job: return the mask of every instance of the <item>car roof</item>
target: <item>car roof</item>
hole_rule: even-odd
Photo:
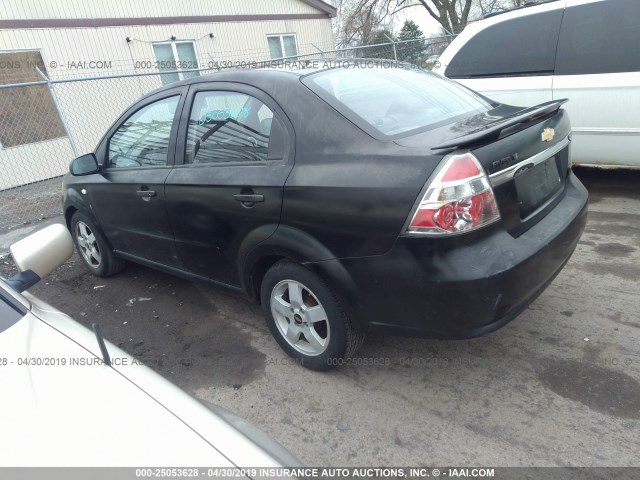
[[[169,84],[152,91],[145,96],[185,86],[213,81],[220,82],[226,81],[231,82],[247,83],[251,84],[253,80],[269,76],[280,81],[296,81],[302,77],[329,70],[347,69],[356,64],[364,62],[376,62],[382,64],[373,66],[383,68],[406,68],[404,62],[397,62],[393,60],[373,59],[359,58],[361,59],[338,59],[290,61],[274,60],[271,66],[265,65],[270,62],[260,62],[263,66],[256,68],[229,68],[193,77]],[[385,64],[390,63],[390,67]]]
[[[219,82],[230,82],[247,83],[251,84],[253,79],[267,75],[272,75],[280,81],[293,81],[302,75],[296,70],[284,70],[260,68],[249,68],[245,69],[237,68],[226,68],[219,71],[211,72],[168,84],[153,90],[143,95],[146,97],[170,90],[190,85],[214,81]]]
[[[271,72],[275,75],[290,79],[300,76],[297,70],[274,69],[262,68],[230,68],[216,71],[193,77],[177,82],[172,83],[164,87],[172,88],[174,87],[188,85],[210,81],[239,81],[248,80],[257,75],[262,77],[265,72]]]
[[[552,9],[562,9],[575,6],[603,1],[606,0],[529,0],[519,6],[508,8],[502,10],[489,13],[483,16],[480,20],[490,19],[496,17],[500,17],[499,20],[503,19],[502,15],[509,14],[509,18],[524,16],[538,12],[539,10],[535,8],[544,5],[553,4]]]
[[[532,7],[548,3],[561,1],[559,0],[540,0],[538,1],[528,1],[521,5],[508,8],[504,8],[503,10],[494,11],[486,14],[482,17],[484,19],[493,17],[504,14],[509,12],[518,11],[522,11],[526,13],[526,9]]]
[[[293,61],[283,63],[283,61],[275,60],[272,66],[263,65],[266,62],[260,62],[263,66],[256,68],[226,68],[219,71],[193,77],[168,84],[147,93],[145,97],[176,88],[207,82],[232,82],[252,84],[257,80],[265,80],[270,77],[271,81],[290,82],[296,82],[302,77],[329,70],[346,69],[364,61],[381,63],[389,62],[401,68],[405,63],[392,60],[366,59],[360,58],[356,59],[337,59]]]
[[[496,24],[512,19],[536,14],[541,12],[561,10],[571,7],[592,3],[602,2],[608,0],[532,0],[519,7],[512,8],[486,15],[482,18],[476,21],[470,22],[467,26],[453,41],[441,56],[446,58],[450,55],[454,55],[469,39],[482,30],[487,29]],[[454,44],[457,48],[451,48]]]

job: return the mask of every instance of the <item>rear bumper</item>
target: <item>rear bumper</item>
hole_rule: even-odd
[[[442,239],[400,237],[390,252],[380,256],[340,260],[355,285],[356,290],[350,310],[365,328],[396,334],[442,338],[468,338],[485,334],[502,326],[522,312],[552,281],[570,258],[585,227],[587,214],[587,190],[571,172],[568,177],[563,199],[539,222],[516,239],[500,226],[490,227],[473,235]]]

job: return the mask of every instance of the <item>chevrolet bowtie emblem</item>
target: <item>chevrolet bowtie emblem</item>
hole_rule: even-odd
[[[555,130],[552,128],[546,128],[542,131],[541,136],[541,140],[545,142],[549,142],[553,140],[555,134]]]

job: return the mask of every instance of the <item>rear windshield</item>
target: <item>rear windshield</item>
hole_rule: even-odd
[[[304,83],[350,120],[367,130],[373,129],[385,136],[396,136],[443,125],[459,117],[486,111],[492,107],[489,101],[456,83],[428,72],[393,69],[354,69],[335,69],[312,75],[304,79]]]

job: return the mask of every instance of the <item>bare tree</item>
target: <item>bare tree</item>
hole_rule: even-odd
[[[338,15],[334,25],[336,41],[342,47],[366,45],[374,43],[374,40],[378,33],[385,30],[392,30],[393,24],[393,19],[392,12],[389,7],[389,0],[338,0],[333,3],[338,9]]]
[[[482,17],[485,15],[498,11],[502,10],[504,9],[505,1],[503,0],[479,0],[477,6],[479,16]],[[509,0],[510,2],[515,1],[520,1],[518,0]]]
[[[336,38],[341,46],[361,45],[371,41],[377,31],[392,27],[394,14],[404,9],[417,6],[425,9],[430,16],[437,20],[447,33],[459,33],[467,24],[472,7],[480,2],[489,2],[493,0],[333,0],[333,4],[338,8],[338,15],[334,25]]]
[[[378,32],[392,29],[394,14],[408,8],[421,7],[433,18],[439,23],[444,34],[458,34],[463,30],[469,21],[483,16],[489,13],[524,4],[525,0],[333,0],[333,4],[338,8],[338,14],[335,24],[335,36],[341,47],[370,44]]]
[[[408,8],[416,6],[423,6],[429,15],[437,21],[447,33],[454,34],[460,33],[468,23],[473,6],[480,0],[385,0],[386,2],[395,4],[395,12]]]

